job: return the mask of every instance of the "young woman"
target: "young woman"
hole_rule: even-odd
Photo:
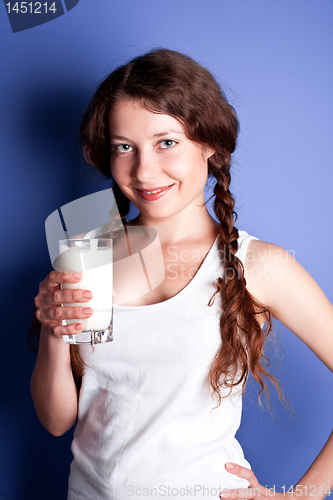
[[[74,457],[69,480],[68,500],[123,500],[129,497],[148,496],[152,498],[218,498],[221,492],[231,498],[250,498],[267,495],[267,489],[259,484],[234,436],[240,424],[242,390],[250,371],[264,390],[267,377],[274,380],[265,370],[263,348],[271,327],[271,317],[277,318],[306,343],[329,368],[333,371],[333,306],[307,272],[283,249],[259,240],[235,228],[234,200],[229,190],[231,155],[235,149],[238,127],[236,114],[210,73],[187,56],[163,48],[141,56],[111,73],[98,88],[85,114],[81,129],[86,159],[107,177],[112,176],[118,206],[123,219],[128,214],[130,201],[138,208],[139,214],[134,220],[124,221],[127,226],[153,227],[158,233],[165,265],[165,278],[159,286],[135,300],[124,300],[114,306],[114,341],[109,344],[76,348],[62,343],[62,336],[83,330],[80,321],[93,313],[83,305],[91,298],[91,291],[80,289],[80,276],[52,271],[42,283],[35,301],[41,328],[38,356],[31,383],[33,399],[41,423],[54,435],[62,435],[78,420],[72,447]],[[305,496],[311,485],[316,485],[316,499],[333,484],[333,438],[332,434],[325,447],[298,484],[298,496]],[[204,190],[208,176],[215,178],[215,220],[209,213],[204,202]],[[59,283],[77,283],[76,291],[59,289]],[[114,283],[114,289],[126,297],[122,281]],[[62,326],[61,319],[77,318],[75,325]],[[82,308],[60,307],[64,303],[82,302]]]

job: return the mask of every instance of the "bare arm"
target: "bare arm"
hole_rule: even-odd
[[[311,485],[317,485],[316,491],[312,488],[313,497],[319,500],[324,499],[329,493],[329,491],[333,489],[333,431],[332,431],[325,445],[317,457],[308,470],[297,483],[299,486],[299,491],[301,491],[303,496],[310,496],[311,490]]]
[[[31,392],[36,411],[40,421],[47,430],[52,434],[56,436],[61,435],[73,426],[77,418],[78,396],[71,369],[70,358],[69,345],[63,343],[62,338],[53,337],[42,328],[40,336],[39,349],[36,363],[31,380]]]
[[[274,317],[281,321],[285,326],[302,340],[333,373],[333,306],[319,286],[309,274],[287,251],[275,245],[261,241],[251,241],[249,245],[245,267],[245,276],[248,289],[252,295],[268,307]]]
[[[36,314],[37,318],[42,324],[38,354],[36,363],[31,380],[31,392],[37,414],[44,427],[52,434],[58,436],[70,429],[77,419],[78,403],[78,395],[71,368],[69,345],[63,343],[63,335],[79,333],[82,329],[81,323],[66,326],[62,326],[62,319],[79,318],[88,318],[92,313],[92,309],[88,314],[82,313],[83,303],[82,308],[74,307],[62,307],[62,303],[87,302],[92,296],[91,292],[79,289],[73,290],[60,290],[58,283],[79,283],[81,278],[75,279],[72,274],[52,271],[40,285],[39,293],[35,299],[37,310]],[[81,295],[85,292],[89,292],[85,298]]]
[[[307,345],[329,369],[333,372],[333,306],[318,285],[302,266],[287,252],[278,246],[260,241],[250,241],[246,261],[244,267],[248,290],[255,298],[269,308],[273,316],[278,319]],[[294,494],[296,498],[310,496],[314,500],[321,500],[327,496],[333,487],[333,433],[331,433],[324,447],[310,467],[294,487]],[[259,484],[253,472],[236,464],[231,468],[226,464],[226,471],[248,480],[251,484],[246,493],[242,490],[241,498],[254,498],[258,495],[271,498],[265,487]],[[283,493],[275,493],[274,497],[283,497]],[[237,498],[234,492],[230,492],[230,498]],[[287,496],[294,496],[288,492]]]

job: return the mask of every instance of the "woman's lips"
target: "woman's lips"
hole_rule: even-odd
[[[162,197],[165,193],[171,189],[174,184],[172,184],[172,185],[164,187],[156,187],[149,190],[142,190],[136,189],[142,198],[147,201],[153,201],[158,199]],[[156,192],[151,192],[153,191],[158,191]]]

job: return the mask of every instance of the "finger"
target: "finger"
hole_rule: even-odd
[[[82,314],[82,309],[86,309],[93,296],[92,292],[88,290],[73,290],[69,289],[63,290],[57,289],[53,292],[45,292],[37,295],[34,300],[36,307],[35,315],[39,322],[44,323],[51,320],[73,319],[73,314],[78,318],[88,318],[91,312],[85,311]],[[71,303],[77,307],[77,312],[68,312],[74,308],[68,307],[63,307],[64,302],[67,305]],[[87,306],[83,307],[85,302],[88,302]],[[82,307],[78,307],[80,304],[82,301]]]
[[[227,463],[226,462],[225,467],[228,472],[233,474],[241,478],[245,479],[249,481],[251,487],[255,487],[260,486],[260,485],[253,471],[252,470],[234,463]]]
[[[74,335],[81,332],[83,330],[83,326],[82,323],[77,323],[69,325],[59,325],[59,323],[52,322],[48,322],[50,323],[46,329],[47,333],[55,337],[61,337],[65,335]]]
[[[58,287],[59,283],[76,283],[83,279],[83,275],[80,273],[68,273],[56,271],[52,271],[45,279],[40,285],[41,290],[42,289],[52,290],[56,287]]]
[[[55,307],[51,307],[46,310],[42,318],[47,321],[58,321],[73,319],[79,320],[82,319],[86,319],[93,315],[93,309],[89,307],[68,307],[59,305]]]
[[[45,299],[46,305],[50,306],[56,304],[61,305],[59,304],[69,303],[86,302],[92,299],[93,295],[90,290],[78,289],[72,290],[74,289],[57,289],[51,293],[45,294]]]

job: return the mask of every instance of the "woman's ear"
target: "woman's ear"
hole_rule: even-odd
[[[215,154],[215,150],[212,148],[208,146],[204,146],[203,149],[203,156],[206,162],[211,156],[213,156]]]

